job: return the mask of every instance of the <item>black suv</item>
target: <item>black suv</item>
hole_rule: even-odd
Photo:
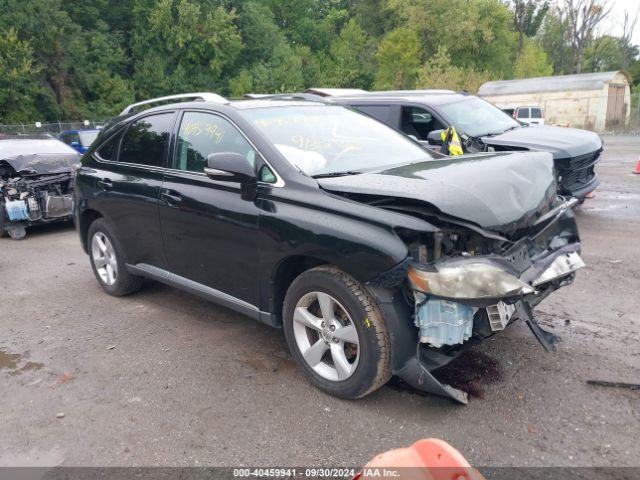
[[[369,117],[340,106],[312,102],[256,100],[230,102],[218,95],[205,93],[166,97],[132,105],[106,127],[84,156],[76,178],[76,225],[99,284],[111,295],[127,295],[141,288],[145,277],[170,284],[219,303],[274,327],[282,327],[292,354],[310,380],[323,391],[346,398],[362,397],[383,385],[393,373],[418,388],[465,402],[465,393],[440,383],[431,372],[448,362],[466,348],[494,335],[518,318],[526,322],[544,347],[553,349],[553,337],[538,326],[530,309],[550,293],[571,281],[582,262],[572,203],[556,195],[552,161],[549,153],[496,153],[437,159],[416,142]],[[144,111],[138,109],[165,102]]]
[[[599,181],[595,172],[595,166],[599,160],[603,145],[602,141],[596,133],[585,130],[548,125],[531,127],[516,120],[485,100],[472,95],[445,90],[387,91],[354,93],[348,89],[308,89],[308,93],[326,97],[325,101],[355,108],[429,146],[441,145],[441,132],[452,124],[462,138],[463,150],[468,153],[483,151],[545,151],[553,154],[560,194],[577,197],[581,201],[598,186]]]

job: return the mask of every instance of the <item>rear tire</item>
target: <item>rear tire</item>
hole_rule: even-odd
[[[322,391],[338,397],[349,399],[361,398],[383,386],[391,376],[390,365],[390,341],[386,324],[377,304],[369,292],[352,277],[334,266],[321,266],[306,271],[296,278],[287,291],[283,308],[283,320],[286,339],[293,356],[309,380]]]
[[[87,236],[89,256],[94,273],[101,287],[109,294],[115,296],[125,296],[138,291],[143,287],[144,278],[127,272],[123,250],[109,226],[103,218],[97,218],[89,227]]]

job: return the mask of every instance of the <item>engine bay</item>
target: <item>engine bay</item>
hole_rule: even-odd
[[[65,220],[70,219],[73,213],[72,173],[61,173],[49,175],[30,175],[0,178],[0,194],[2,199],[3,217],[4,221],[0,225],[4,232],[14,239],[22,239],[26,234],[26,227],[34,224]]]

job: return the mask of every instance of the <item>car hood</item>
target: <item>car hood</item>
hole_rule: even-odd
[[[49,174],[55,174],[71,172],[75,166],[79,164],[81,156],[77,153],[56,153],[52,154],[33,154],[17,155],[9,157],[0,158],[0,162],[4,161],[18,173],[24,170],[34,170],[38,175]]]
[[[547,151],[553,154],[553,158],[568,158],[586,154],[602,149],[602,141],[596,133],[580,129],[545,125],[539,126],[517,128],[498,135],[481,137],[482,141],[488,145],[519,147],[534,151]]]
[[[321,188],[333,192],[369,195],[414,200],[425,202],[444,214],[475,223],[486,229],[506,234],[512,233],[535,222],[539,217],[548,211],[556,196],[552,155],[545,152],[515,152],[459,156],[442,160],[430,160],[378,172],[318,179]]]

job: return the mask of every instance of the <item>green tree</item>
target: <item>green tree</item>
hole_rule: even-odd
[[[515,28],[518,33],[518,55],[521,55],[524,47],[524,40],[525,36],[532,37],[536,35],[549,8],[549,2],[546,0],[511,0],[513,12],[513,20]]]
[[[80,118],[78,103],[79,96],[74,83],[74,78],[68,74],[74,62],[72,53],[80,41],[81,28],[71,21],[59,0],[3,0],[0,18],[0,32],[14,27],[20,40],[29,42],[33,53],[33,64],[38,72],[38,77],[28,79],[28,81],[37,83],[42,94],[37,100],[40,118],[50,119],[69,118]]]
[[[607,71],[621,69],[623,65],[623,55],[617,38],[607,35],[600,37],[592,40],[585,49],[582,71],[586,72]]]
[[[508,77],[512,73],[516,36],[513,26],[511,10],[499,0],[389,0],[389,6],[395,13],[401,23],[419,35],[422,58],[428,58],[435,54],[440,46],[446,47],[454,65],[477,70],[489,70],[499,76]]]
[[[353,17],[358,23],[361,28],[365,31],[367,35],[377,38],[383,37],[384,33],[393,28],[397,21],[394,11],[386,0],[360,0],[353,3],[353,7],[352,11]]]
[[[380,90],[387,89],[409,89],[413,88],[421,61],[421,55],[418,35],[414,30],[407,28],[398,28],[386,34],[379,44],[375,57],[377,61],[377,69],[375,79],[375,88]]]
[[[38,118],[39,114],[35,100],[39,93],[37,83],[29,80],[38,76],[38,68],[34,65],[33,52],[30,43],[19,39],[15,28],[10,28],[4,32],[0,34],[0,121],[7,123],[29,122]]]
[[[453,65],[450,56],[446,47],[441,46],[436,53],[420,70],[416,84],[416,88],[423,89],[440,89],[444,88],[456,90],[465,90],[475,94],[481,85],[491,79],[490,73],[485,71],[479,71]]]
[[[134,30],[132,36],[132,53],[133,79],[137,95],[144,97],[183,91],[209,89],[223,92],[227,90],[227,83],[224,75],[235,62],[241,50],[241,40],[235,22],[236,16],[235,12],[207,2],[197,3],[187,0],[161,0],[157,2],[148,0],[136,0],[134,4]]]
[[[553,74],[553,67],[549,62],[546,54],[542,48],[537,44],[529,39],[525,39],[522,51],[517,57],[514,72],[514,78],[525,78],[547,76]]]
[[[355,19],[351,19],[344,27],[337,38],[333,40],[330,47],[329,59],[327,63],[328,71],[325,81],[327,86],[369,89],[373,81],[373,68],[374,52],[371,40],[359,25]]]
[[[567,20],[560,10],[555,10],[546,14],[538,39],[540,45],[547,55],[552,65],[553,70],[553,74],[558,75],[570,73],[572,66],[572,53],[569,38],[569,28]]]

